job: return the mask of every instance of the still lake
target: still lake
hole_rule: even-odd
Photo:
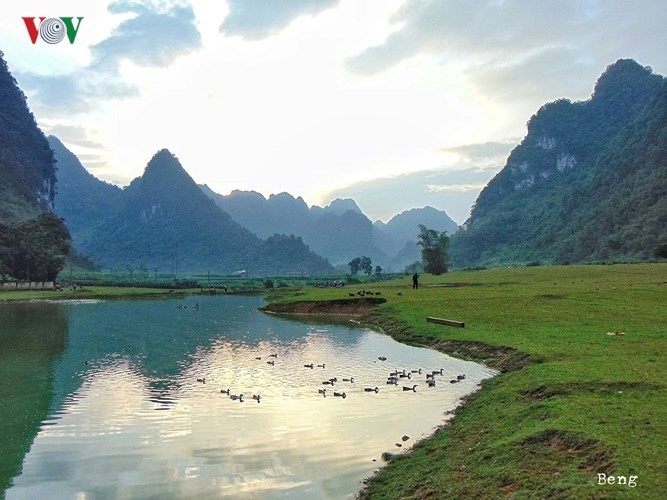
[[[383,464],[382,452],[402,453],[449,418],[444,414],[495,372],[474,363],[458,360],[430,349],[411,347],[353,323],[329,324],[295,321],[259,312],[261,297],[216,296],[154,301],[95,301],[18,303],[0,304],[0,495],[10,499],[205,498],[339,498],[354,497],[366,477]],[[394,385],[385,383],[391,371],[411,373]],[[427,387],[425,373],[442,369],[434,387]],[[220,391],[229,389],[230,395],[244,396],[242,403]],[[462,373],[467,377],[457,384],[449,381]],[[336,377],[333,387],[322,383]]]

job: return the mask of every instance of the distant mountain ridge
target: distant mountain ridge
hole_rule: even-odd
[[[107,267],[130,267],[143,266],[150,269],[157,268],[163,271],[209,271],[217,273],[229,273],[242,270],[258,274],[272,272],[281,267],[285,272],[326,273],[334,270],[328,262],[311,251],[298,239],[277,236],[263,241],[234,221],[201,191],[173,154],[164,149],[156,153],[147,165],[142,176],[135,179],[123,190],[113,188],[99,180],[82,174],[76,165],[69,165],[65,172],[67,187],[64,194],[56,196],[56,205],[62,213],[72,215],[77,206],[84,204],[85,192],[105,193],[110,203],[109,208],[94,206],[95,200],[90,200],[91,205],[85,213],[72,217],[75,239],[81,251],[89,255]],[[73,157],[55,137],[52,141],[58,161],[74,163]]]
[[[464,227],[452,240],[451,252],[455,266],[499,265],[537,261],[553,263],[611,259],[647,260],[660,242],[667,242],[665,197],[667,193],[666,116],[665,79],[632,60],[620,60],[610,66],[599,79],[590,100],[574,103],[564,99],[546,104],[529,120],[527,136],[511,153],[504,168],[493,178],[480,194]]]
[[[262,194],[251,191],[234,191],[225,196],[214,192],[204,184],[201,189],[235,220],[260,237],[266,237],[277,229],[282,233],[298,235],[316,252],[335,264],[344,266],[355,257],[368,256],[376,264],[398,270],[420,258],[418,250],[397,257],[408,243],[416,244],[419,224],[435,229],[455,232],[458,226],[444,212],[428,207],[410,210],[396,216],[388,224],[378,223],[373,224],[352,199],[336,199],[326,207],[315,206],[309,207],[301,197],[296,198],[285,192],[265,198]]]
[[[54,212],[66,220],[76,246],[90,228],[90,220],[102,222],[120,209],[122,201],[122,189],[114,185],[101,181],[87,171],[76,156],[67,149],[57,137],[50,135],[48,141],[51,149],[57,159],[58,170],[57,175],[57,193],[54,199]]]

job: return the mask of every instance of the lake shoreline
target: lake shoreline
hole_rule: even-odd
[[[328,317],[339,317],[356,318],[359,323],[386,334],[398,341],[411,345],[430,348],[453,357],[479,363],[502,373],[522,369],[529,362],[529,356],[515,349],[490,345],[477,342],[454,340],[440,340],[415,334],[406,323],[389,318],[377,310],[378,306],[386,302],[386,299],[361,299],[318,300],[287,302],[272,302],[260,308],[261,312],[298,317],[313,317],[324,320]]]
[[[663,426],[667,387],[664,383],[667,341],[662,325],[666,319],[667,268],[665,264],[620,265],[552,266],[451,272],[442,276],[423,275],[419,290],[412,290],[410,277],[371,285],[374,291],[389,300],[355,318],[362,324],[386,333],[399,342],[433,348],[459,359],[472,360],[501,371],[501,375],[483,382],[482,389],[465,398],[450,421],[405,454],[394,458],[364,483],[359,498],[487,497],[603,497],[657,498],[665,485],[667,438]],[[268,300],[281,303],[343,300],[362,287],[352,286],[343,291],[308,289],[269,295]],[[634,487],[598,483],[599,476],[638,476]],[[429,323],[425,318],[433,316],[465,321],[465,329]]]

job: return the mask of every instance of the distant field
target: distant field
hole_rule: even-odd
[[[419,290],[413,290],[409,277],[371,285],[370,290],[388,300],[366,319],[402,340],[430,344],[461,357],[474,358],[508,371],[493,379],[458,412],[453,424],[426,440],[409,455],[395,459],[371,481],[365,493],[370,497],[389,498],[490,498],[499,496],[576,498],[663,498],[667,489],[667,264],[639,264],[633,265],[539,267],[456,272],[441,276],[422,276]],[[370,287],[364,284],[339,290],[306,288],[294,292],[269,294],[270,300],[293,301],[340,299]],[[428,315],[466,322],[464,328],[454,328],[425,322]],[[627,484],[598,484],[598,474],[624,476]]]

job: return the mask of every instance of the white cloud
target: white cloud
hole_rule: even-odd
[[[284,28],[297,18],[304,15],[315,15],[338,4],[340,0],[281,0],[277,2],[269,0],[228,0],[229,8],[229,13],[220,27],[220,32],[231,36],[238,35],[245,39],[254,40],[266,38]]]
[[[459,184],[437,185],[427,185],[427,191],[431,193],[461,193],[465,192],[474,191],[478,193],[485,187],[486,183],[471,183],[467,184]]]

